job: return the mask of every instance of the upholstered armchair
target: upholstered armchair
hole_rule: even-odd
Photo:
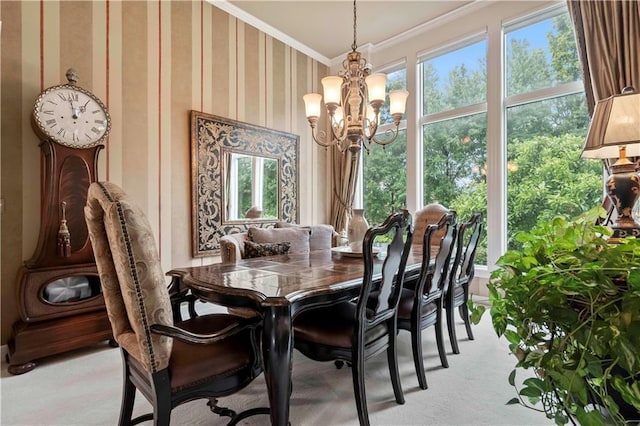
[[[438,203],[431,203],[416,211],[414,215],[414,233],[413,244],[422,244],[426,230],[429,225],[437,224],[444,215],[450,212],[450,210],[444,206]],[[444,231],[438,231],[434,236],[434,242],[444,235]]]
[[[213,411],[231,416],[231,425],[248,415],[269,413],[265,408],[249,410],[239,414],[216,406],[216,397],[229,395],[245,387],[262,372],[257,336],[259,332],[257,318],[242,318],[227,314],[212,314],[194,317],[175,323],[177,305],[172,306],[172,300],[179,301],[180,292],[170,295],[160,263],[154,237],[145,214],[130,200],[122,189],[110,182],[97,182],[89,186],[85,216],[95,256],[108,315],[115,339],[121,348],[124,371],[124,380],[119,425],[129,425],[153,419],[155,425],[168,425],[174,406],[199,398],[207,398]],[[138,389],[153,406],[153,413],[132,419],[135,395]]]
[[[439,224],[438,223],[446,214],[452,211],[438,203],[430,203],[415,212],[413,226],[414,226],[413,241],[413,245],[422,245],[427,228],[431,225]],[[415,271],[414,273],[409,273],[405,278],[405,287],[413,289],[417,284],[419,271]],[[437,230],[430,240],[437,245],[444,235],[444,230]]]

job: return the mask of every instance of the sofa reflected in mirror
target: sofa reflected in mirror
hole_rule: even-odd
[[[220,240],[221,249],[220,253],[222,262],[234,263],[242,259],[250,257],[255,257],[254,252],[270,254],[290,254],[305,253],[317,250],[326,250],[339,245],[340,236],[331,225],[322,224],[306,226],[292,224],[285,222],[276,222],[275,227],[270,229],[251,227],[245,232],[236,233],[223,236]],[[271,245],[288,242],[289,246],[285,252],[279,253],[265,251],[259,252],[260,248],[271,250],[276,248]]]

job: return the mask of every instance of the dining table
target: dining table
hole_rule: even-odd
[[[173,278],[172,284],[183,291],[190,291],[197,299],[249,312],[262,318],[262,350],[263,366],[271,412],[272,425],[284,426],[288,424],[291,388],[293,337],[293,323],[297,315],[306,310],[354,299],[359,295],[364,273],[364,263],[362,255],[341,247],[328,250],[313,251],[303,254],[290,254],[244,259],[234,263],[219,263],[173,269],[166,274]],[[418,274],[423,260],[421,244],[415,244],[408,257],[405,276]],[[381,271],[385,256],[385,250],[382,246],[374,259],[374,281],[381,278]]]

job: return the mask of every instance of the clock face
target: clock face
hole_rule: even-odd
[[[40,132],[46,137],[65,146],[81,148],[91,147],[97,145],[108,135],[110,128],[110,120],[107,110],[100,100],[89,92],[77,86],[69,84],[48,88],[37,98],[33,115],[35,124]]]

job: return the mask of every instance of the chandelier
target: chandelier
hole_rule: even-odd
[[[323,130],[317,131],[317,125],[321,110],[322,95],[315,93],[307,94],[303,96],[307,118],[311,127],[313,140],[325,148],[334,145],[344,153],[347,149],[356,155],[363,146],[368,153],[374,143],[384,146],[391,143],[397,138],[400,121],[404,113],[408,92],[404,90],[394,90],[389,93],[389,109],[395,128],[386,130],[382,139],[376,137],[380,121],[380,109],[385,101],[387,76],[383,73],[371,73],[371,67],[357,50],[356,25],[357,18],[356,1],[353,1],[353,37],[352,50],[343,62],[344,69],[336,76],[327,76],[321,80],[324,94],[324,101],[330,121],[330,134]]]

